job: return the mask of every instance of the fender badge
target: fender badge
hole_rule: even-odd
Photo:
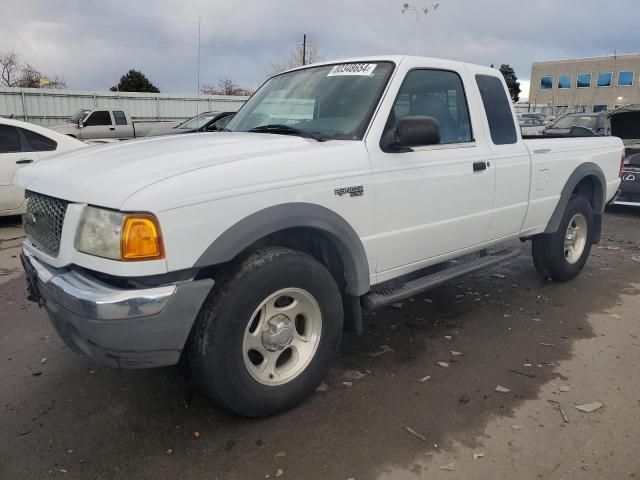
[[[351,197],[359,197],[364,195],[364,188],[361,184],[357,186],[353,186],[337,188],[334,191],[335,195],[341,197],[348,194]]]

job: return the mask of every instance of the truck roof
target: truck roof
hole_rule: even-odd
[[[466,68],[476,73],[481,73],[498,76],[499,70],[495,68],[482,65],[451,60],[440,58],[410,55],[377,55],[375,56],[352,57],[335,59],[305,65],[290,69],[281,73],[289,72],[311,67],[315,67],[325,65],[331,65],[339,63],[360,63],[389,61],[394,62],[397,66],[406,61],[419,61],[428,65],[441,68],[449,68],[453,67]]]

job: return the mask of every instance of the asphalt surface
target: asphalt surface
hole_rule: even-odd
[[[22,234],[18,224],[0,220],[0,479],[302,479],[417,479],[421,478],[618,479],[640,477],[640,211],[617,208],[605,216],[603,243],[595,247],[584,272],[572,282],[561,284],[547,283],[536,274],[529,253],[509,263],[450,284],[370,316],[369,334],[363,337],[346,336],[324,390],[290,413],[259,421],[240,418],[221,410],[202,395],[180,368],[128,371],[105,369],[70,351],[56,335],[43,311],[25,299],[25,282],[17,257]],[[589,414],[574,407],[599,401],[603,406]],[[495,390],[498,385],[510,390],[504,393]]]

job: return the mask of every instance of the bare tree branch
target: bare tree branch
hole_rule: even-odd
[[[3,85],[10,87],[15,86],[16,80],[16,76],[19,70],[19,64],[17,55],[13,52],[8,52],[4,53],[0,53],[0,79]]]
[[[36,88],[55,88],[62,89],[66,88],[66,80],[62,77],[56,75],[50,78],[29,64],[21,64],[19,57],[13,52],[0,52],[0,85],[11,87]]]
[[[246,89],[240,86],[231,79],[226,78],[224,79],[220,79],[215,86],[213,85],[204,85],[201,89],[201,93],[208,95],[219,95],[242,96],[250,96],[252,92],[248,89]]]
[[[295,50],[290,53],[288,60],[282,63],[272,64],[270,75],[275,75],[284,71],[307,64],[317,63],[320,59],[319,51],[313,43],[308,42],[306,46],[306,50],[303,54],[303,45],[298,45]],[[306,57],[303,63],[303,55]]]

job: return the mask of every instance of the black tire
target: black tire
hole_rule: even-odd
[[[593,236],[593,210],[588,200],[582,196],[573,195],[568,203],[557,231],[551,234],[543,234],[533,237],[532,252],[535,267],[540,274],[555,281],[567,281],[576,277],[582,270],[590,254]],[[565,237],[569,224],[576,214],[581,214],[586,219],[587,229],[586,244],[578,260],[574,264],[568,261],[565,254]]]
[[[257,251],[235,265],[213,290],[205,302],[195,323],[189,349],[189,361],[196,381],[206,394],[228,410],[247,417],[262,417],[277,414],[296,406],[312,394],[326,375],[340,343],[343,326],[343,310],[340,292],[333,277],[324,265],[305,253],[281,247],[269,247]],[[244,360],[243,343],[245,332],[253,314],[260,304],[272,294],[286,288],[298,288],[308,292],[316,301],[322,315],[322,329],[316,351],[306,368],[289,382],[277,386],[265,385],[255,380],[249,372]]]

